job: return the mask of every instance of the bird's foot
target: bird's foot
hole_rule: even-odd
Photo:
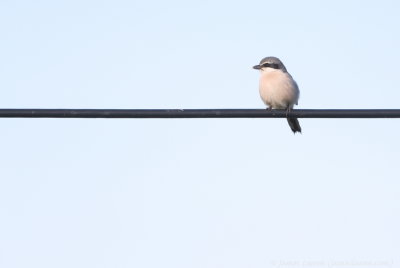
[[[286,110],[286,117],[287,119],[290,114],[291,110],[291,109],[289,106]]]
[[[290,116],[290,111],[292,110],[289,106],[286,110],[286,116],[287,118],[289,114]]]

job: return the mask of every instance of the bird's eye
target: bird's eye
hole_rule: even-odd
[[[268,67],[276,69],[279,69],[279,65],[275,63],[265,63],[261,66],[266,67]]]

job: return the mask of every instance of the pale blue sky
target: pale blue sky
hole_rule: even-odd
[[[400,212],[399,119],[300,119],[304,134],[293,136],[285,119],[142,119],[1,119],[0,160],[0,267],[183,267],[313,267],[306,262],[320,261],[320,267],[327,267],[336,261],[381,262],[371,267],[400,266]],[[217,1],[15,1],[1,0],[0,5],[0,108],[264,108],[258,94],[258,73],[250,68],[265,56],[279,56],[300,86],[301,94],[298,108],[399,108],[400,6],[398,1]]]

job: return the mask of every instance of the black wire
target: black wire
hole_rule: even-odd
[[[7,118],[283,118],[288,116],[302,118],[400,118],[400,109],[296,109],[287,114],[286,110],[273,110],[271,111],[263,109],[0,109],[0,117]]]

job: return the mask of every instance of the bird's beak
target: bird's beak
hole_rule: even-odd
[[[254,68],[252,69],[254,69],[258,70],[262,68],[260,65],[256,65],[252,67]]]

